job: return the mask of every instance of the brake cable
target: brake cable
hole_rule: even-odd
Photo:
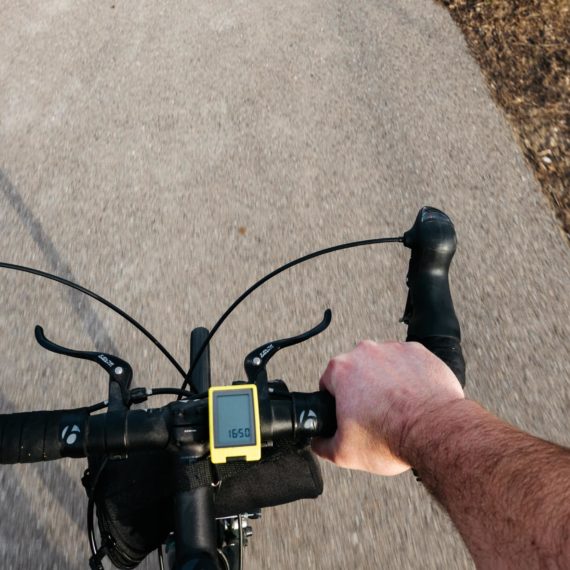
[[[91,297],[109,308],[124,318],[147,337],[168,359],[183,377],[185,377],[185,372],[183,368],[162,344],[145,328],[132,317],[120,308],[101,296],[86,288],[71,281],[53,274],[25,266],[17,265],[4,262],[0,262],[0,268],[5,268],[28,273],[49,279],[77,290]]]
[[[120,308],[101,296],[88,289],[62,277],[29,267],[4,262],[0,262],[0,268],[10,269],[28,273],[49,279],[77,290],[91,297],[109,308],[121,316],[146,336],[166,357],[184,378],[181,388],[160,388],[146,391],[146,396],[166,394],[174,394],[180,398],[196,398],[204,395],[195,395],[196,391],[190,380],[196,366],[211,340],[219,328],[235,309],[252,293],[262,285],[280,273],[304,262],[326,254],[345,249],[368,245],[387,243],[403,243],[403,237],[393,237],[371,239],[345,243],[313,252],[289,262],[266,275],[256,282],[237,298],[223,314],[215,324],[195,356],[187,373],[162,344],[145,328],[137,321]],[[88,501],[87,517],[89,542],[92,553],[91,563],[100,565],[100,557],[105,555],[105,549],[98,549],[96,542],[94,527],[94,496],[99,479],[108,461],[106,456],[94,477]],[[238,519],[239,530],[240,566],[242,558],[243,544],[243,533],[241,515]],[[107,407],[107,402],[102,402],[88,408],[89,414]],[[163,558],[161,548],[158,552],[159,564],[163,568]],[[190,392],[184,389],[190,385]]]
[[[87,519],[89,543],[92,554],[92,558],[98,556],[99,550],[96,542],[94,526],[94,514],[95,492],[101,475],[108,462],[108,457],[105,456],[95,475],[92,483],[90,486],[90,490],[88,497]]]
[[[32,274],[52,280],[81,292],[101,303],[121,316],[142,333],[163,353],[184,379],[180,389],[183,392],[188,385],[192,393],[196,391],[190,380],[193,372],[202,355],[213,337],[223,323],[229,316],[250,294],[272,278],[284,271],[304,262],[326,254],[345,249],[368,245],[387,243],[403,243],[403,237],[392,237],[388,238],[378,238],[345,243],[313,252],[287,263],[261,278],[237,298],[223,314],[215,324],[202,344],[187,373],[167,349],[144,327],[135,319],[117,306],[98,294],[78,284],[59,276],[30,267],[4,262],[0,262],[0,268],[5,268]],[[189,396],[185,393],[178,393],[178,399]],[[101,409],[99,403],[96,409]]]
[[[280,273],[294,266],[322,255],[345,249],[368,245],[388,243],[402,243],[404,238],[403,237],[378,238],[345,243],[313,252],[289,262],[280,267],[263,277],[250,287],[235,300],[219,319],[211,330],[194,358],[189,370],[180,389],[184,389],[189,385],[194,390],[190,379],[195,368],[206,348],[209,344],[212,338],[223,323],[236,308],[243,301],[254,291],[262,285]]]
[[[206,398],[209,394],[205,392],[198,394],[186,390],[182,390],[178,388],[155,388],[151,389],[141,388],[135,388],[130,391],[131,394],[138,391],[144,391],[145,399],[149,397],[161,395],[176,395],[188,399],[197,400]],[[110,401],[106,400],[85,408],[88,414],[90,414],[99,411],[108,407]],[[145,400],[131,400],[131,403],[139,403]]]

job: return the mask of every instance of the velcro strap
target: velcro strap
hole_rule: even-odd
[[[186,491],[195,489],[199,487],[208,486],[212,484],[214,480],[210,467],[210,463],[206,460],[204,460],[185,466],[178,465],[175,470],[174,481],[176,491]]]

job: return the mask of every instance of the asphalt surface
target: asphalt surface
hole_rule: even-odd
[[[8,2],[0,1],[0,217],[2,259],[55,272],[96,290],[141,320],[184,364],[188,358],[188,336],[193,325],[211,326],[229,303],[257,278],[293,257],[346,240],[400,234],[410,227],[419,208],[427,204],[443,208],[456,223],[460,244],[452,269],[453,292],[464,335],[469,395],[519,427],[569,445],[570,253],[500,111],[493,105],[478,69],[446,11],[427,0],[337,2],[320,0],[183,2],[53,0]],[[467,569],[473,565],[448,520],[410,475],[385,480],[324,465],[325,491],[322,498],[265,511],[248,551],[247,568]],[[320,338],[278,354],[270,371],[297,389],[314,389],[329,357],[352,348],[359,339],[404,338],[404,327],[397,322],[404,308],[407,250],[396,244],[332,254],[281,275],[247,300],[220,331],[211,348],[215,383],[226,383],[243,376],[241,364],[246,353],[264,341],[301,332],[318,322],[326,306],[333,309],[333,325]],[[177,373],[148,341],[109,311],[51,282],[2,270],[0,276],[1,410],[8,411],[73,407],[102,400],[106,387],[104,373],[91,364],[47,353],[34,342],[33,325],[42,324],[48,337],[74,348],[106,350],[132,362],[139,386],[179,385]],[[0,567],[22,569],[86,568],[85,500],[79,479],[83,462],[63,461],[51,464],[0,468]]]

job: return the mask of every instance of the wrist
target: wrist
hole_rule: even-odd
[[[454,441],[460,441],[472,430],[476,421],[484,411],[476,402],[464,399],[456,399],[451,401],[441,402],[433,402],[423,407],[422,412],[416,415],[405,427],[402,431],[396,454],[404,461],[420,472],[427,468],[429,470],[434,451],[450,444]]]

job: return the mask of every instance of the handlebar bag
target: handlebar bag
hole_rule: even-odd
[[[161,545],[173,529],[173,511],[175,490],[181,491],[205,485],[215,484],[214,506],[216,518],[241,514],[298,500],[317,497],[323,492],[323,482],[319,465],[309,448],[296,446],[286,441],[275,442],[273,448],[263,448],[260,462],[237,462],[215,465],[205,460],[186,468],[184,473],[172,468],[172,455],[165,451],[132,453],[127,459],[109,460],[100,475],[93,497],[100,531],[107,555],[113,564],[119,569],[133,569],[150,553]],[[91,458],[83,481],[88,495],[93,494],[94,474],[99,471],[103,457]]]

